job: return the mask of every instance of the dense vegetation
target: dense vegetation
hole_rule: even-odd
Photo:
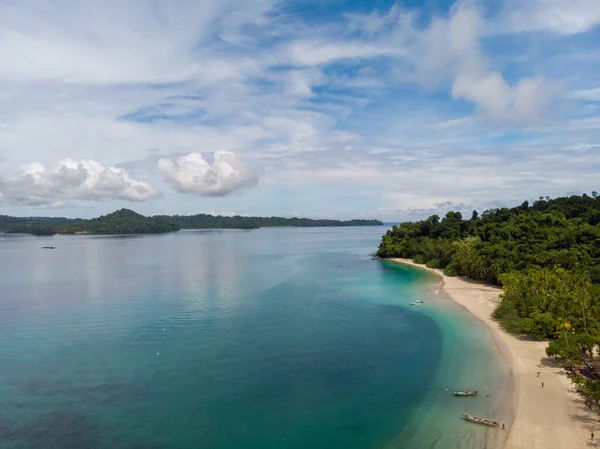
[[[296,227],[341,226],[364,226],[383,225],[379,220],[352,220],[346,221],[309,219],[303,218],[259,217],[246,217],[238,216],[228,217],[203,214],[188,216],[160,216],[146,217],[126,209],[122,209],[111,214],[88,220],[60,218],[28,217],[18,217],[0,216],[0,231],[11,233],[25,233],[37,235],[52,235],[58,233],[68,234],[81,233],[110,234],[123,234],[160,233],[176,231],[180,229],[221,229],[225,228],[242,229],[253,229],[261,227],[291,226]]]
[[[258,224],[254,221],[246,217],[236,216],[232,217],[216,216],[205,214],[196,214],[198,215],[183,216],[179,215],[169,216],[158,216],[161,218],[172,224],[184,229],[252,229],[259,228]]]
[[[235,216],[231,217],[207,215],[208,214],[197,214],[199,215],[183,216],[178,215],[172,216],[159,216],[162,218],[184,229],[200,229],[223,228],[251,229],[263,227],[319,227],[342,226],[378,226],[384,224],[377,220],[352,220],[346,221],[323,219],[293,218],[271,217],[251,217]]]
[[[540,339],[551,339],[546,354],[560,361],[572,372],[580,390],[596,409],[600,398],[600,380],[594,368],[593,350],[600,352],[600,334],[600,199],[594,191],[591,196],[585,195],[552,199],[542,198],[530,205],[527,201],[517,207],[488,210],[479,217],[476,211],[465,221],[459,212],[448,212],[442,220],[434,215],[423,221],[395,226],[383,236],[377,254],[381,257],[396,257],[409,258],[433,268],[443,268],[446,275],[461,275],[502,286],[504,292],[500,304],[493,315],[507,331]]]
[[[159,233],[175,231],[179,228],[163,220],[152,217],[146,217],[127,209],[123,209],[91,220],[61,218],[29,217],[18,217],[0,216],[0,230],[9,233],[26,233],[36,235],[52,235],[57,233],[70,234],[80,233],[103,234],[122,234]]]
[[[58,228],[56,232],[67,234],[81,233],[98,234],[134,234],[165,233],[179,230],[180,228],[162,219],[155,217],[146,217],[130,210],[125,209],[120,210],[94,219],[77,221],[72,223],[65,224]]]
[[[0,231],[16,233],[24,233],[36,235],[52,235],[56,233],[56,229],[60,228],[64,224],[76,221],[62,217],[13,217],[2,215],[0,215]]]
[[[504,273],[523,270],[530,267],[558,267],[585,272],[593,282],[600,283],[600,200],[594,192],[593,197],[585,195],[552,199],[540,199],[530,206],[527,201],[518,207],[487,210],[480,218],[475,210],[470,218],[465,221],[459,212],[448,212],[441,221],[436,214],[422,221],[395,226],[383,238],[377,253],[379,257],[398,257],[409,258],[433,268],[444,268],[447,274],[462,275],[502,286],[500,275]]]
[[[360,226],[380,226],[384,224],[381,221],[375,220],[355,219],[346,221],[327,219],[289,218],[275,217],[252,217],[251,219],[257,222],[260,227],[337,227]]]

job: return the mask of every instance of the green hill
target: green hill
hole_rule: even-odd
[[[146,217],[128,209],[121,209],[121,210],[93,219],[79,221],[62,225],[55,231],[65,234],[81,233],[102,234],[138,234],[161,233],[176,231],[181,228],[163,219],[156,217]]]

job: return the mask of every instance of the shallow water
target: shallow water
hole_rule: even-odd
[[[264,229],[253,231],[187,231],[169,235],[128,237],[56,236],[52,238],[0,235],[0,433],[1,447],[187,448],[283,448],[478,447],[497,432],[460,421],[461,411],[503,419],[500,392],[508,388],[508,373],[486,329],[457,306],[435,293],[437,279],[427,272],[369,259],[385,229],[379,228]],[[457,399],[444,389],[475,388],[491,396]],[[408,304],[417,297],[427,304],[416,309]],[[47,245],[57,246],[55,250],[40,249]]]

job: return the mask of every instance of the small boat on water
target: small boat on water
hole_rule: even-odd
[[[470,422],[487,426],[492,427],[499,427],[499,423],[482,418],[477,417],[463,413],[462,418]]]
[[[477,396],[478,394],[478,390],[474,389],[476,390],[470,391],[455,391],[454,394],[456,396],[464,397]]]
[[[425,303],[421,300],[414,300],[416,301],[411,301],[411,305],[422,305]]]

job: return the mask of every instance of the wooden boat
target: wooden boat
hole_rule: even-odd
[[[464,397],[477,396],[478,394],[478,390],[475,390],[471,391],[455,391],[454,394],[456,396]]]
[[[463,413],[462,418],[470,422],[487,426],[492,427],[499,427],[499,423],[495,421],[491,421],[483,418],[479,418],[474,416]]]
[[[416,301],[411,301],[411,305],[422,305],[425,303],[421,300],[414,300]]]

